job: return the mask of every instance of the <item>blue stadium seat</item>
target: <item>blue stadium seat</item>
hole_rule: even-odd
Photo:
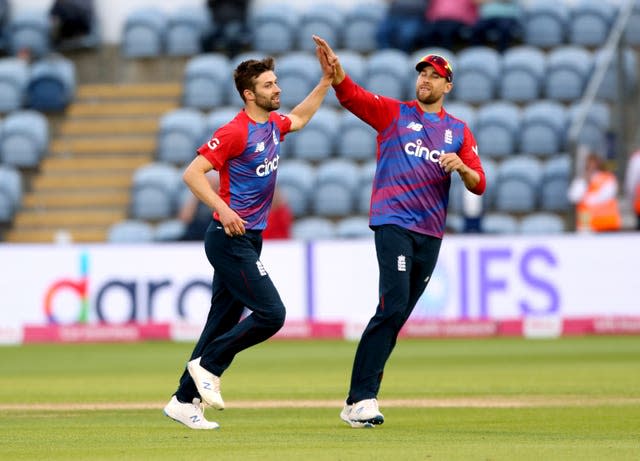
[[[360,53],[345,49],[336,51],[337,54],[340,58],[340,62],[343,68],[352,80],[361,85],[364,83],[366,74],[367,62],[366,58]],[[335,91],[330,90],[327,94],[323,103],[337,107],[341,107],[335,95]]]
[[[634,47],[640,46],[640,1],[635,0],[630,16],[625,29],[623,39],[625,44]]]
[[[220,53],[208,53],[195,56],[187,62],[184,72],[182,102],[184,106],[204,110],[209,110],[223,105],[229,101],[229,93],[235,90],[230,83],[232,79],[232,69],[228,58]]]
[[[458,53],[454,70],[454,85],[453,96],[454,98],[474,104],[484,103],[493,100],[496,94],[502,66],[501,60],[501,56],[495,49],[482,46],[477,46],[464,49]]]
[[[566,109],[564,105],[555,101],[540,101],[529,104],[523,109],[522,118],[520,140],[520,151],[527,154],[547,156],[554,155],[564,150],[566,141],[567,117]]]
[[[491,209],[494,205],[496,193],[496,184],[498,176],[498,170],[497,163],[493,160],[489,158],[482,158],[482,164],[486,179],[486,188],[484,194],[482,195],[483,199],[483,208],[487,210]],[[481,158],[482,156],[482,152],[480,152]]]
[[[169,56],[191,56],[196,55],[201,52],[201,42],[205,33],[213,27],[210,15],[203,3],[202,5],[198,6],[179,8],[173,11],[168,17],[166,35],[166,51]]]
[[[465,186],[457,173],[451,176],[451,185],[449,193],[448,211],[455,214],[461,214],[463,210],[463,198]]]
[[[286,3],[276,3],[257,4],[252,10],[250,20],[251,28],[253,32],[252,39],[252,47],[254,50],[268,54],[280,54],[288,52],[294,49],[300,20],[300,13]]]
[[[622,93],[623,100],[629,94],[635,94],[638,86],[638,63],[635,51],[631,48],[624,48],[622,53],[623,59],[623,82],[625,87]],[[618,95],[618,57],[614,50],[611,61],[607,68],[607,76],[603,81],[595,97],[614,103]],[[595,66],[605,58],[603,50],[601,49],[595,52]]]
[[[550,51],[547,56],[547,72],[544,81],[544,96],[549,99],[553,99],[565,103],[571,102],[581,98],[594,65],[594,58],[592,53],[583,47],[572,45],[568,45],[555,48]]]
[[[514,103],[506,102],[494,102],[485,104],[479,108],[476,115],[475,136],[480,150],[484,156],[500,158],[516,154],[519,143],[520,119],[520,110]]]
[[[32,57],[38,59],[48,54],[51,50],[50,33],[50,24],[48,14],[48,10],[45,6],[45,8],[33,10],[26,10],[18,12],[10,19],[8,26],[7,34],[9,45],[9,54],[16,55],[25,49],[30,51]]]
[[[373,238],[373,233],[369,226],[369,219],[365,216],[352,216],[342,219],[337,222],[335,228],[337,238]]]
[[[287,152],[291,152],[293,156],[299,159],[313,161],[318,161],[326,159],[332,156],[335,151],[335,141],[338,136],[339,121],[338,112],[332,109],[321,107],[314,115],[306,126],[302,130],[292,133],[287,136]]]
[[[371,159],[360,166],[358,174],[358,181],[356,189],[355,198],[356,202],[355,207],[355,212],[361,214],[365,215],[369,213],[373,181],[377,165],[377,161],[375,159]]]
[[[149,220],[162,220],[175,216],[177,196],[181,180],[179,170],[170,164],[155,162],[143,166],[137,169],[134,174],[131,195],[130,214],[134,219]]]
[[[107,234],[107,243],[151,243],[154,239],[154,230],[152,225],[142,220],[134,220],[124,220],[111,225]]]
[[[499,94],[500,98],[517,103],[524,103],[534,101],[539,99],[541,92],[543,79],[545,74],[546,60],[544,52],[540,49],[532,46],[517,46],[504,51],[502,62],[502,74],[500,80]]]
[[[282,89],[281,98],[281,103],[283,106],[294,107],[302,101],[317,84],[321,75],[321,71],[320,66],[315,55],[308,52],[291,52],[280,57],[276,65],[276,74],[278,78],[279,87]]]
[[[31,67],[26,90],[26,105],[33,109],[44,112],[62,112],[74,99],[77,86],[75,64],[70,60],[60,55],[42,59],[33,64]]]
[[[210,139],[217,129],[229,122],[236,116],[240,109],[238,107],[230,106],[224,106],[212,111],[205,117],[204,138],[206,140]]]
[[[374,93],[400,100],[404,100],[407,96],[406,91],[409,75],[413,76],[414,84],[414,90],[410,95],[415,95],[415,78],[417,74],[408,61],[408,55],[401,50],[391,49],[385,49],[371,53],[367,59],[365,77],[364,87]]]
[[[336,49],[342,47],[342,33],[345,26],[345,17],[342,9],[336,8],[334,4],[321,1],[311,2],[302,10],[296,36],[296,48],[305,51],[315,51],[316,46],[311,35],[318,35],[326,40]]]
[[[26,89],[29,75],[29,69],[27,63],[22,59],[10,57],[0,58],[0,112],[5,113],[20,109],[24,105]]]
[[[564,154],[548,159],[544,165],[542,171],[540,205],[541,210],[552,212],[565,212],[569,210],[571,205],[568,200],[567,193],[571,178],[571,160],[568,154]]]
[[[355,207],[355,195],[358,184],[359,176],[359,170],[355,163],[342,159],[338,159],[325,162],[318,167],[316,173],[316,178],[312,200],[312,208],[315,214],[320,216],[333,218],[338,217],[344,217],[350,215],[353,211]]]
[[[589,109],[583,126],[578,135],[578,144],[589,146],[594,152],[606,153],[608,148],[608,134],[612,127],[610,108],[606,103],[596,101]],[[571,123],[578,115],[581,111],[582,104],[577,103],[569,107],[568,112],[568,122]]]
[[[520,222],[520,233],[528,235],[537,235],[560,234],[565,231],[565,227],[563,219],[556,214],[545,212],[537,212],[524,216]]]
[[[377,41],[376,36],[378,25],[386,13],[387,7],[385,3],[368,0],[354,2],[345,12],[345,21],[343,33],[343,47],[359,53],[370,53],[376,50],[377,46]]]
[[[600,46],[606,42],[618,8],[609,2],[600,0],[579,0],[572,4],[569,11],[570,13],[568,35],[568,41],[572,44],[589,47],[595,47]]]
[[[548,49],[559,46],[565,43],[569,21],[569,9],[566,3],[562,1],[552,0],[530,0],[526,5],[525,9],[524,28],[524,43],[533,46]]]
[[[16,169],[10,166],[0,164],[0,223],[11,223],[16,212],[21,206],[23,190],[22,177],[21,173]]]
[[[134,58],[157,57],[163,54],[165,45],[167,26],[167,15],[161,10],[154,7],[148,7],[135,10],[126,17],[121,38],[121,51],[123,55],[128,58]]]
[[[47,151],[49,142],[49,127],[47,119],[43,114],[32,110],[21,110],[12,112],[4,119],[0,136],[0,162],[19,168],[36,168]]]
[[[196,149],[208,139],[205,136],[205,120],[203,114],[196,109],[180,108],[167,113],[161,117],[159,125],[158,138],[158,144],[157,161],[166,162],[181,166],[189,162],[194,158]]]
[[[518,156],[505,159],[499,166],[496,188],[495,205],[496,210],[500,212],[515,213],[528,213],[534,211],[538,204],[538,191],[540,187],[542,171],[540,164],[536,159],[528,156]]]
[[[163,242],[178,241],[184,236],[186,228],[186,224],[182,221],[178,219],[170,219],[159,222],[153,230],[153,240],[157,242]]]
[[[444,107],[447,112],[453,116],[465,122],[471,131],[474,132],[476,125],[477,112],[475,108],[468,103],[460,101],[452,100],[451,102],[447,101]]]
[[[336,152],[339,157],[356,161],[374,159],[376,154],[377,144],[376,139],[377,133],[373,128],[348,111],[344,110],[339,114],[338,129],[339,136],[336,137]]]
[[[292,228],[292,237],[297,240],[302,240],[309,241],[314,240],[333,239],[336,235],[335,224],[329,219],[321,217],[309,217],[294,221]]]
[[[288,160],[279,164],[277,176],[277,186],[285,196],[294,216],[297,217],[303,216],[308,213],[315,180],[315,169],[310,163],[300,160]]]
[[[519,225],[517,219],[513,216],[507,213],[493,212],[484,215],[482,222],[482,232],[488,234],[517,234],[519,230]]]

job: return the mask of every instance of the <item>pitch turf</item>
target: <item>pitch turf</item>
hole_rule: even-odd
[[[371,460],[640,460],[640,337],[587,337],[552,340],[496,339],[468,340],[400,340],[389,363],[379,399],[386,423],[374,429],[351,429],[337,418],[346,390],[355,343],[328,341],[271,341],[240,354],[223,378],[222,391],[228,406],[224,412],[207,411],[207,416],[223,426],[218,431],[192,431],[164,417],[161,410],[175,388],[178,374],[186,362],[192,344],[165,343],[74,345],[37,345],[0,348],[0,459],[184,460]]]

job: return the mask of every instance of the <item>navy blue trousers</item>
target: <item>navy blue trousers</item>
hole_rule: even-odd
[[[213,220],[207,229],[204,240],[206,255],[214,270],[211,305],[207,320],[189,360],[201,357],[200,365],[217,376],[221,376],[231,363],[237,353],[271,337],[283,326],[286,310],[278,292],[259,259],[262,247],[261,231],[247,231],[244,236],[232,237],[227,236],[219,222]],[[185,367],[176,396],[181,402],[190,402],[199,395],[192,379]],[[251,311],[250,315],[242,318],[245,307]]]
[[[380,388],[385,365],[394,348],[399,333],[426,287],[435,267],[441,244],[441,239],[407,230],[396,225],[384,225],[375,228],[375,242],[379,271],[379,302],[375,314],[370,320],[358,344],[353,366],[349,393],[346,403],[351,404],[365,399],[376,398]]]

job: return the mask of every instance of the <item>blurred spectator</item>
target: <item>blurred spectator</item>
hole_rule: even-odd
[[[83,36],[89,34],[91,30],[91,24],[93,16],[93,0],[55,0],[52,5],[49,14],[51,25],[51,34],[52,42],[56,45],[63,41]]]
[[[178,214],[178,218],[186,224],[185,232],[180,240],[185,241],[203,241],[206,230],[212,219],[213,213],[208,207],[193,194],[189,194],[188,198],[183,204]],[[208,175],[210,179],[212,188],[217,192],[219,188],[219,177],[215,172]]]
[[[618,184],[615,175],[606,170],[603,160],[599,155],[592,153],[586,156],[583,176],[576,177],[569,186],[568,197],[571,202],[576,204],[576,230],[583,232],[597,232],[616,231],[621,228],[621,217],[617,200]]]
[[[482,233],[483,203],[483,197],[473,193],[465,188],[463,191],[463,201],[462,206],[464,223],[463,221],[463,233]]]
[[[388,0],[389,5],[385,16],[379,24],[376,37],[379,49],[392,48],[396,48],[404,51],[408,53],[412,52],[417,46],[417,40],[424,25],[424,20],[426,9],[428,5],[428,0]]]
[[[498,51],[503,52],[522,36],[521,27],[522,9],[518,1],[514,0],[474,0],[478,6],[479,10],[479,18],[473,29],[472,40],[472,45],[484,45],[493,47],[498,49]]]
[[[633,207],[636,217],[636,230],[640,230],[640,147],[630,156],[625,175],[625,195]]]
[[[266,229],[262,233],[263,239],[286,239],[290,238],[293,218],[292,212],[283,193],[280,192],[277,186],[276,187],[272,203],[272,206],[268,217]]]
[[[437,46],[452,50],[459,45],[463,46],[470,43],[473,28],[478,20],[478,11],[475,0],[430,0],[426,15],[426,21],[425,32],[422,36],[421,41],[421,46]]]
[[[246,46],[250,43],[250,32],[248,26],[248,13],[250,0],[207,0],[206,3],[212,17],[213,27],[203,38],[202,43],[203,52],[220,51],[232,57],[243,51]]]

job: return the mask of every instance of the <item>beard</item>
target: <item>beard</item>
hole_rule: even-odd
[[[421,97],[420,94],[420,88],[416,88],[416,98],[419,101],[424,104],[429,104],[427,105],[433,104],[437,102],[442,98],[443,94],[434,93],[433,90],[428,94],[428,96]]]
[[[255,104],[260,108],[268,112],[276,110],[280,108],[280,103],[275,101],[271,95],[271,97],[267,97],[256,93],[256,97]]]

